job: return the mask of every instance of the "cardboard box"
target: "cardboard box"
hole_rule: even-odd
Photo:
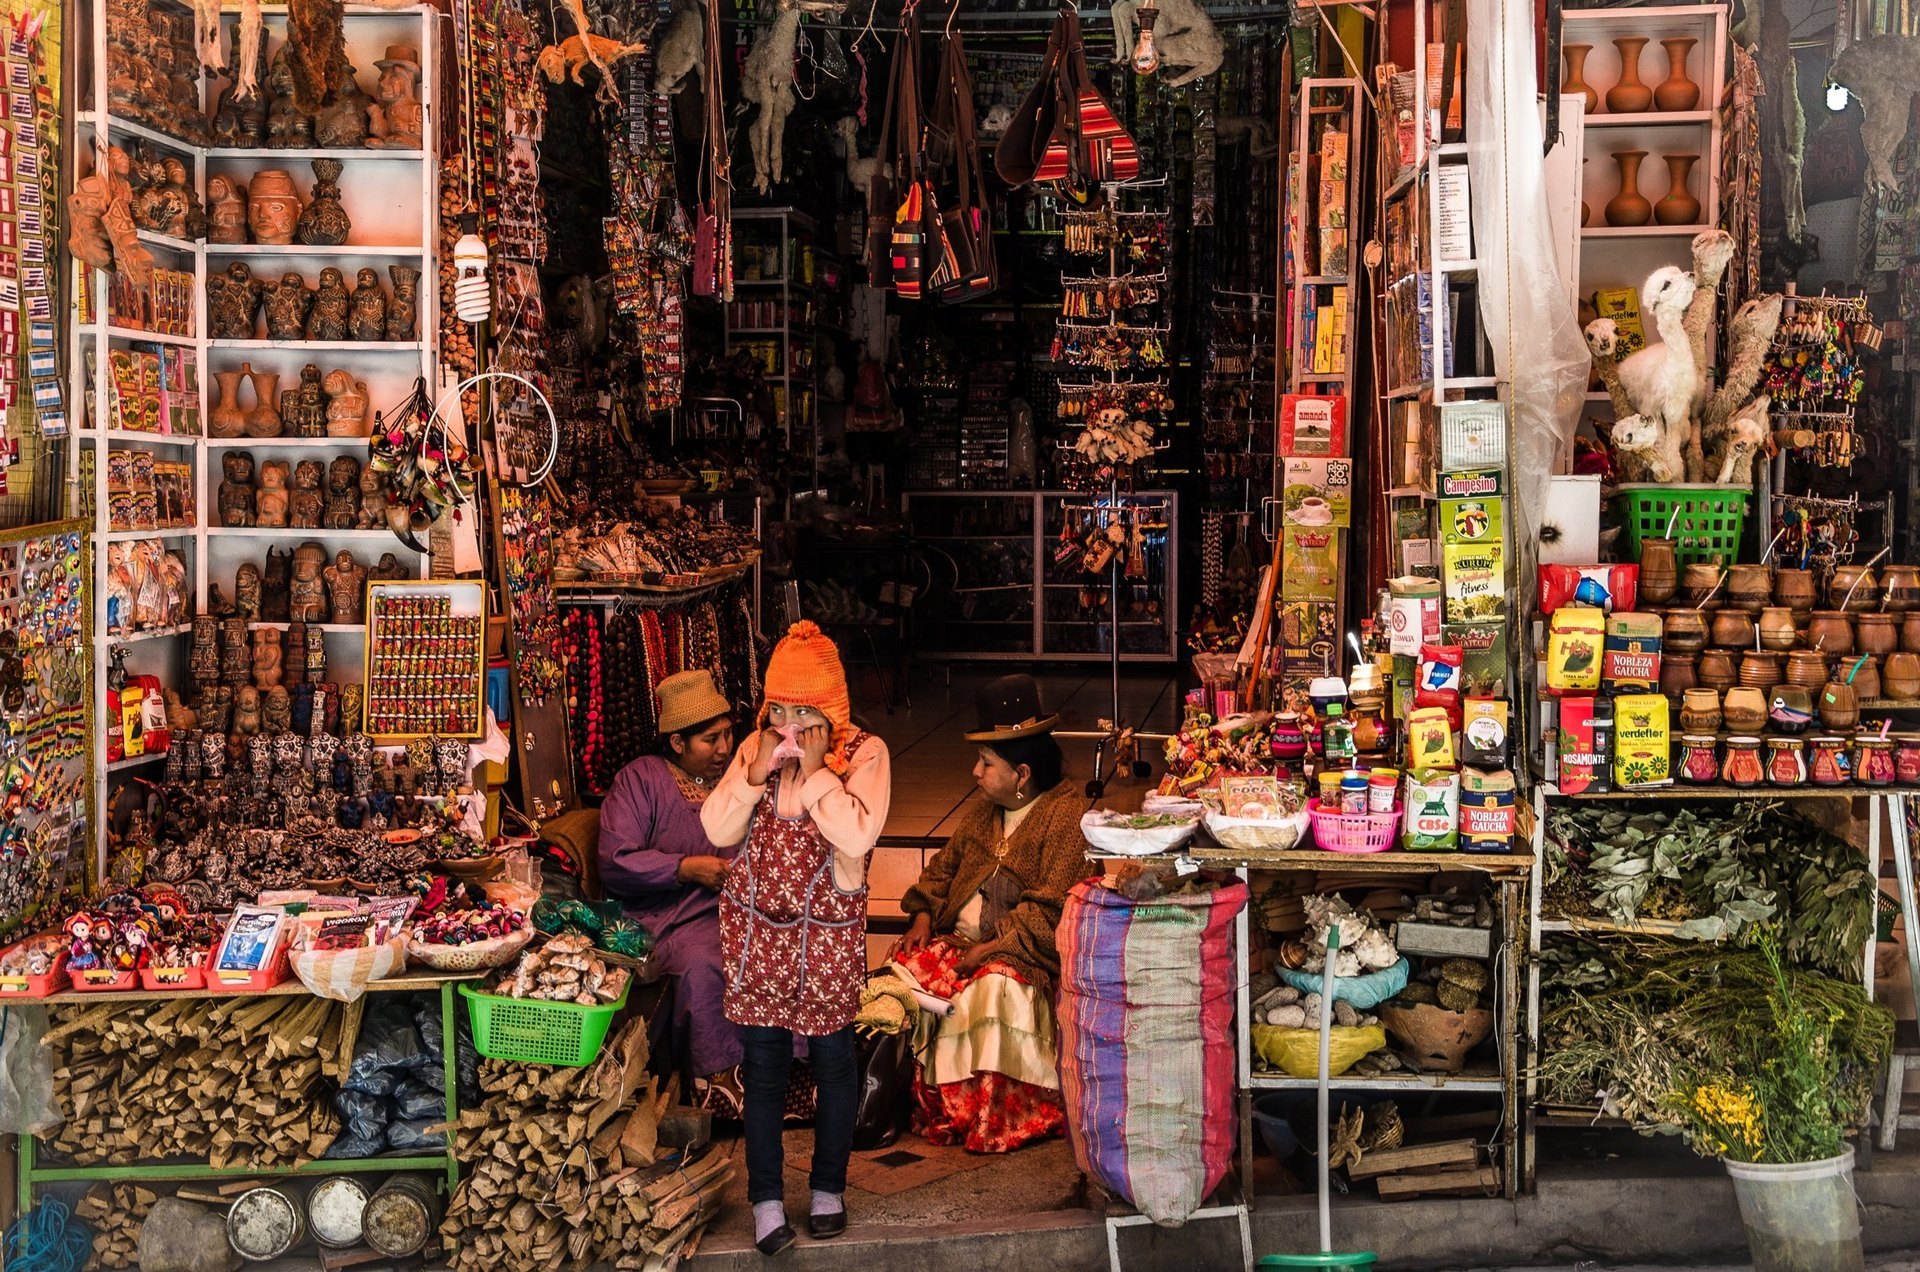
[[[1347,400],[1341,395],[1286,394],[1282,396],[1278,453],[1284,457],[1342,457],[1348,455]]]

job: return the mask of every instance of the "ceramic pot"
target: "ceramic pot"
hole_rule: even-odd
[[[1585,81],[1585,64],[1593,46],[1585,44],[1567,44],[1562,47],[1566,62],[1566,74],[1559,90],[1564,94],[1577,94],[1584,97],[1586,114],[1596,114],[1599,102],[1599,93]]]
[[[1822,726],[1830,730],[1846,730],[1856,726],[1859,719],[1858,699],[1853,686],[1842,681],[1830,681],[1819,694],[1816,707]]]
[[[1649,39],[1645,37],[1617,37],[1612,41],[1618,52],[1621,65],[1620,78],[1606,94],[1607,112],[1615,114],[1647,112],[1653,101],[1653,92],[1641,81],[1639,63],[1642,52]]]
[[[1724,594],[1721,587],[1724,572],[1721,566],[1710,563],[1690,563],[1683,568],[1678,596],[1680,604],[1701,608],[1713,608],[1719,605]]]
[[[1884,608],[1889,611],[1902,614],[1920,610],[1920,566],[1899,564],[1883,566],[1881,581],[1884,598]]]
[[[238,404],[239,387],[246,373],[242,370],[214,371],[214,377],[218,386],[218,397],[208,416],[209,437],[220,439],[240,438],[246,435],[247,412]]]
[[[1646,225],[1652,217],[1652,203],[1639,193],[1638,184],[1640,166],[1648,152],[1641,150],[1625,150],[1612,153],[1619,172],[1619,192],[1605,204],[1604,215],[1607,225],[1613,227],[1637,227]]]
[[[1699,657],[1696,669],[1696,678],[1700,686],[1724,692],[1738,684],[1738,675],[1733,653],[1720,649],[1707,649]]]
[[[1900,637],[1900,645],[1903,652],[1920,653],[1920,609],[1903,616]]]
[[[1764,728],[1767,722],[1767,696],[1762,690],[1749,687],[1737,687],[1726,692],[1722,712],[1725,728],[1731,732],[1754,733]]]
[[[1765,649],[1780,652],[1792,649],[1798,641],[1798,630],[1793,620],[1792,612],[1785,607],[1769,606],[1761,609],[1756,628],[1761,646]]]
[[[1788,654],[1784,674],[1787,683],[1808,690],[1816,690],[1827,682],[1830,659],[1824,652],[1811,649],[1797,649]]]
[[[1679,585],[1679,570],[1676,552],[1676,541],[1669,538],[1651,538],[1641,540],[1639,564],[1638,599],[1645,607],[1652,608],[1663,605],[1673,596]]]
[[[1920,654],[1904,651],[1886,655],[1881,668],[1881,690],[1887,698],[1908,701],[1920,698]]]
[[[1463,1068],[1468,1053],[1491,1034],[1495,1019],[1491,1011],[1476,1007],[1464,1013],[1455,1013],[1437,1005],[1424,1003],[1406,1006],[1395,1003],[1382,1005],[1379,1014],[1385,1029],[1397,1039],[1416,1068],[1422,1072],[1457,1073]]]
[[[1766,607],[1771,597],[1772,584],[1771,571],[1765,566],[1750,563],[1727,566],[1728,577],[1723,593],[1729,606],[1756,613]]]
[[[1710,641],[1715,646],[1735,650],[1743,650],[1753,645],[1755,638],[1755,627],[1753,617],[1743,609],[1725,608],[1714,612],[1710,625]]]
[[[1695,110],[1702,94],[1700,86],[1688,76],[1687,63],[1697,39],[1687,37],[1669,37],[1658,41],[1667,53],[1669,69],[1667,79],[1654,89],[1653,99],[1657,109],[1663,112],[1681,112]]]
[[[1688,733],[1714,733],[1720,729],[1723,717],[1720,696],[1717,691],[1705,688],[1693,688],[1685,692],[1678,716],[1680,728]]]
[[[290,173],[283,169],[265,169],[255,174],[248,184],[248,220],[255,244],[283,245],[292,243],[301,210],[301,203]]]
[[[1775,604],[1789,608],[1797,615],[1803,616],[1813,609],[1818,599],[1818,593],[1813,574],[1810,570],[1787,567],[1776,567],[1773,572]]]
[[[336,246],[345,243],[351,231],[351,220],[342,203],[338,182],[344,165],[337,159],[323,158],[313,160],[311,165],[316,178],[311,191],[311,200],[299,216],[294,230],[300,243],[311,245]]]
[[[1872,655],[1861,655],[1845,663],[1842,669],[1845,673],[1842,678],[1850,680],[1855,690],[1857,698],[1863,701],[1880,698],[1881,694],[1880,658]]]
[[[1812,615],[1806,630],[1805,639],[1809,645],[1830,656],[1843,656],[1853,653],[1855,648],[1853,624],[1849,615],[1840,610],[1816,610]]]
[[[1875,611],[1854,615],[1856,650],[1863,653],[1881,656],[1896,651],[1900,643],[1899,615]]]
[[[1700,222],[1701,201],[1690,193],[1689,185],[1691,172],[1700,156],[1696,154],[1668,154],[1663,157],[1669,172],[1669,191],[1653,207],[1653,217],[1658,224],[1668,226],[1690,226]]]
[[[281,433],[282,423],[277,404],[279,399],[278,390],[279,373],[273,372],[254,372],[248,369],[247,374],[252,383],[257,403],[247,414],[245,433],[248,437],[265,438],[278,437]]]
[[[1705,648],[1708,638],[1706,616],[1700,611],[1689,608],[1668,609],[1664,614],[1663,643],[1665,651],[1676,654],[1696,655]]]
[[[1742,657],[1739,667],[1739,682],[1741,686],[1769,691],[1784,679],[1781,655],[1774,653],[1748,649]]]
[[[1874,571],[1869,565],[1837,565],[1829,579],[1826,596],[1830,606],[1837,610],[1862,611],[1876,609],[1881,598],[1880,585]]]
[[[1682,654],[1663,652],[1661,666],[1660,691],[1677,706],[1683,702],[1685,694],[1697,688],[1697,657],[1693,654]]]

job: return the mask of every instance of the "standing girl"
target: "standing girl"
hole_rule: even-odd
[[[744,844],[720,896],[721,939],[728,978],[724,1011],[744,1032],[745,1147],[758,1250],[771,1256],[795,1241],[784,1209],[782,1125],[794,1034],[805,1035],[817,1093],[809,1230],[816,1240],[838,1236],[846,1227],[844,1195],[858,1091],[852,1024],[866,972],[866,863],[887,819],[891,771],[885,743],[853,726],[845,676],[836,647],[813,622],[795,623],[776,647],[768,665],[758,732],[744,739],[731,766],[700,811],[705,832],[716,845]]]

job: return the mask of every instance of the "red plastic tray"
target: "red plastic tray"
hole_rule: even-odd
[[[68,955],[63,952],[57,955],[49,972],[39,976],[0,976],[0,996],[20,998],[44,998],[67,989],[70,983],[66,968]]]
[[[94,968],[71,976],[71,987],[77,992],[106,992],[130,990],[139,987],[139,976],[135,970],[116,971],[108,968]]]
[[[141,984],[146,990],[155,991],[201,989],[207,986],[206,972],[214,952],[210,950],[202,964],[194,967],[169,969],[150,966],[140,969]],[[161,980],[159,973],[178,973],[178,979]]]
[[[204,986],[208,991],[246,993],[257,993],[271,988],[291,978],[290,951],[283,945],[279,953],[267,968],[242,978],[230,973],[224,976],[213,969],[211,957],[219,951],[217,944],[210,956],[204,979]]]

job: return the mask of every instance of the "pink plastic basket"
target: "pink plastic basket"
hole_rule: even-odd
[[[1401,809],[1398,805],[1389,813],[1346,814],[1323,810],[1317,797],[1308,801],[1314,840],[1318,847],[1328,851],[1347,854],[1368,854],[1386,851],[1394,845],[1401,818]]]

